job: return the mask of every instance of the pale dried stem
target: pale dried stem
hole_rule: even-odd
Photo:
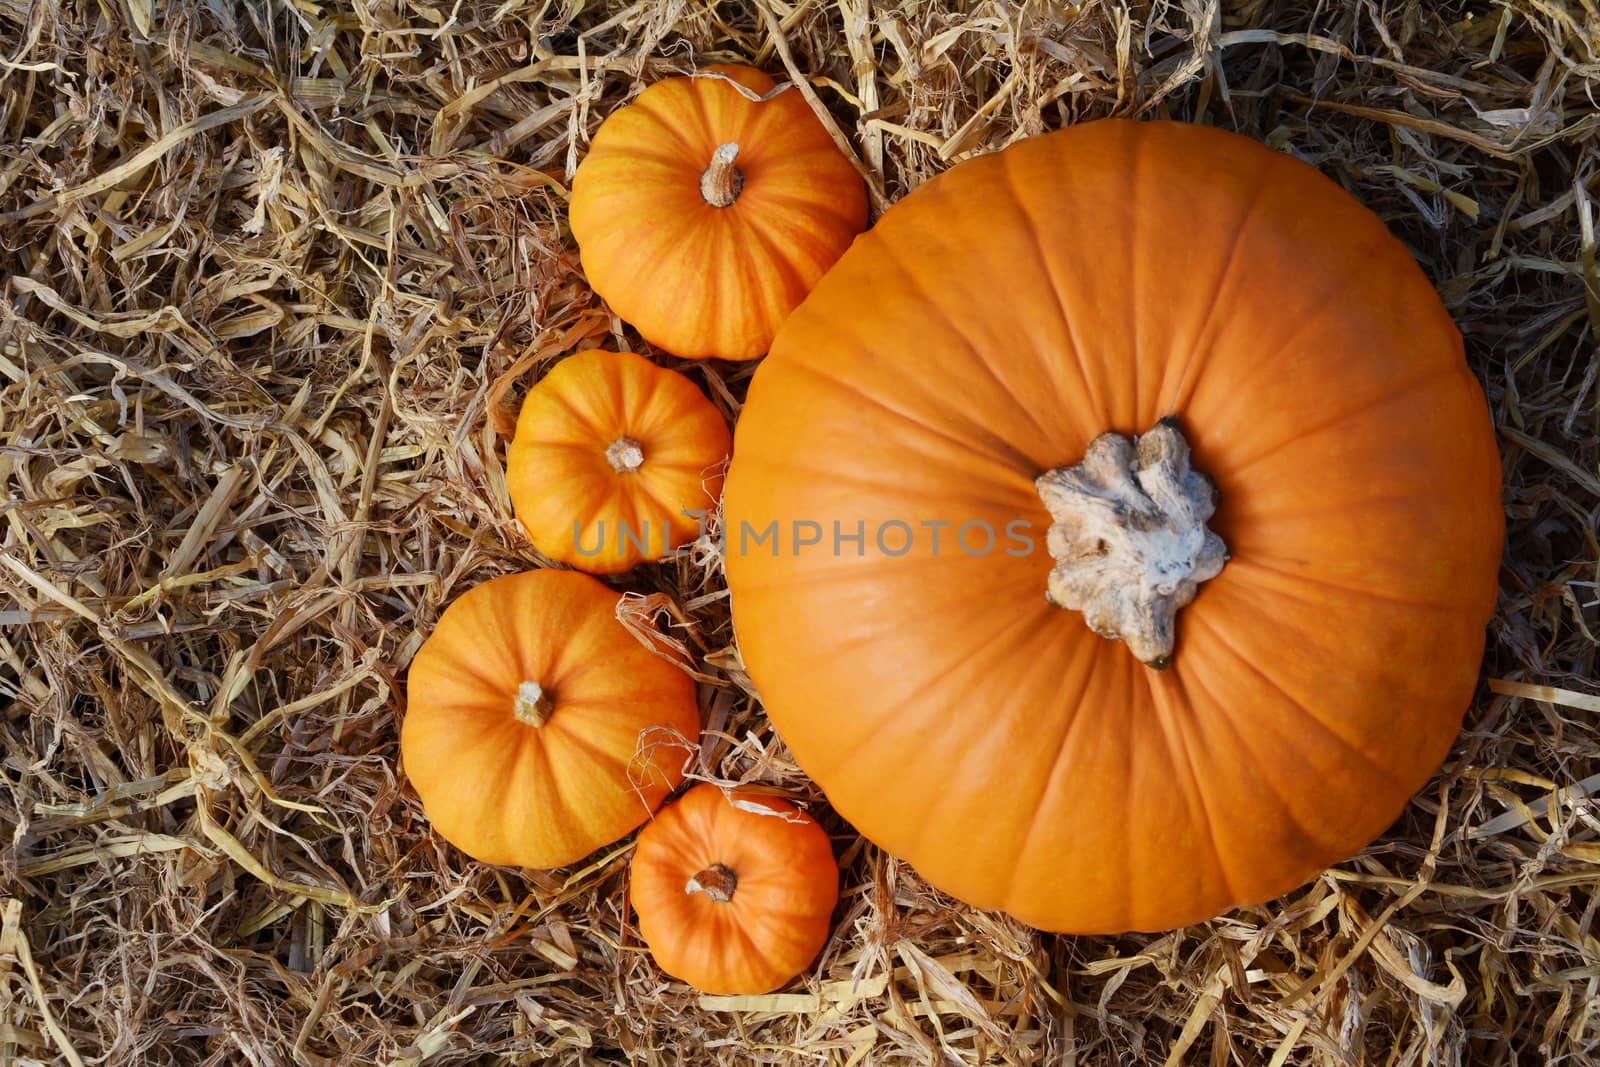
[[[645,460],[641,444],[633,438],[624,436],[613,441],[606,451],[606,459],[615,473],[624,474],[633,473],[639,470]]]
[[[685,886],[685,894],[703,893],[712,900],[718,903],[728,903],[733,898],[738,882],[736,872],[724,865],[719,863],[710,865],[688,880]]]
[[[1173,419],[1164,419],[1136,441],[1112,432],[1097,436],[1078,465],[1049,471],[1036,480],[1037,490],[1053,518],[1046,545],[1056,564],[1048,578],[1046,596],[1054,605],[1081,612],[1090,628],[1103,637],[1123,640],[1140,661],[1159,670],[1168,664],[1174,650],[1176,612],[1193,600],[1201,583],[1219,573],[1228,556],[1222,540],[1204,524],[1216,510],[1216,490],[1209,478],[1190,469],[1188,445]]]
[[[514,703],[514,716],[521,723],[536,728],[541,727],[547,722],[554,710],[554,702],[549,692],[536,682],[524,681],[519,685]]]
[[[728,207],[735,203],[743,189],[744,179],[743,173],[734,165],[740,150],[739,144],[730,142],[719,146],[713,154],[710,163],[701,176],[700,189],[703,198],[707,204],[720,208]]]

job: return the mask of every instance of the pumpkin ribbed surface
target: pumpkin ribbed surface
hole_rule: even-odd
[[[749,67],[713,66],[694,77],[669,78],[651,85],[629,105],[607,117],[574,177],[569,215],[587,278],[612,309],[654,344],[684,358],[754,359],[765,353],[780,324],[866,225],[866,186],[799,93],[791,88],[764,99],[776,86],[770,77]],[[733,155],[725,205],[710,204],[702,180],[720,149]]]
[[[622,572],[646,560],[662,558],[697,536],[700,516],[715,507],[732,438],[722,415],[689,379],[632,353],[595,350],[578,353],[559,362],[530,390],[521,407],[515,436],[508,450],[506,482],[517,518],[535,547],[551,558],[594,574]]]
[[[1053,930],[1088,933],[1175,927],[1286,892],[1378,836],[1442,762],[1474,692],[1503,535],[1498,459],[1482,392],[1465,363],[1460,336],[1420,268],[1377,218],[1313,168],[1232,134],[1176,124],[1104,121],[1037,138],[959,165],[911,194],[862,237],[787,322],[749,388],[726,488],[727,571],[739,648],[774,725],[838,810],[870,838],[955,896]],[[1140,434],[1174,416],[1220,501],[1211,523],[1231,558],[1178,615],[1171,666],[1156,671],[1045,599],[1050,523],[1034,479],[1080,460],[1101,433]]]
[[[406,772],[437,832],[468,855],[487,863],[542,868],[561,867],[619,839],[644,821],[680,781],[687,748],[699,735],[699,718],[694,684],[680,669],[647,649],[615,616],[619,595],[592,577],[572,571],[543,569],[495,578],[466,592],[448,607],[409,666],[407,708],[400,739]]]
[[[780,987],[806,969],[826,942],[838,893],[839,872],[827,833],[809,816],[781,798],[736,790],[731,797],[714,785],[700,783],[662,810],[640,833],[631,867],[630,895],[645,942],[662,970],[708,993],[761,994]]]

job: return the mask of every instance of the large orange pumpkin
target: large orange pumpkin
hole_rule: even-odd
[[[689,379],[634,354],[591,350],[562,359],[525,397],[508,455],[507,482],[515,513],[534,546],[551,558],[593,573],[618,573],[646,560],[660,558],[697,536],[700,516],[716,507],[732,437],[721,414]]]
[[[826,832],[810,817],[782,799],[740,790],[731,797],[715,786],[701,783],[664,809],[640,833],[631,866],[630,897],[638,916],[641,935],[662,970],[704,991],[721,994],[761,994],[780,987],[807,967],[827,940],[838,893],[838,870]]]
[[[469,856],[493,864],[543,868],[561,867],[619,839],[641,824],[681,780],[686,747],[698,739],[699,721],[694,684],[682,671],[645,648],[614,616],[619,595],[591,577],[571,571],[544,569],[499,577],[467,591],[447,608],[409,666],[407,709],[400,740],[406,772],[437,832]]]
[[[1376,217],[1311,167],[1230,133],[1176,124],[1103,121],[1044,136],[962,164],[912,193],[854,246],[786,324],[752,382],[725,491],[726,563],[739,648],[771,718],[802,766],[860,831],[957,897],[1056,931],[1101,932],[1171,928],[1284,893],[1381,834],[1443,760],[1474,692],[1503,536],[1497,453],[1482,392],[1465,363],[1461,339],[1422,271]]]
[[[611,308],[652,343],[684,358],[754,359],[765,353],[779,325],[866,225],[865,184],[796,90],[772,93],[776,84],[764,74],[748,67],[714,66],[695,76],[658,81],[604,121],[574,176],[568,217],[589,282]]]

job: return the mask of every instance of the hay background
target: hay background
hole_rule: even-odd
[[[1600,1050],[1600,818],[1577,784],[1600,790],[1596,646],[1600,625],[1600,292],[1595,253],[1600,17],[1592,0],[1425,3],[1391,0],[1018,4],[814,0],[798,3],[236,0],[0,0],[0,584],[0,1064],[911,1063],[1591,1064]],[[601,118],[654,78],[725,60],[808,77],[888,203],[961,156],[1103,114],[1166,115],[1237,129],[1310,160],[1383,215],[1439,283],[1489,395],[1505,461],[1509,540],[1481,692],[1446,768],[1382,841],[1286,899],[1163,936],[1047,937],[941,898],[825,813],[846,869],[836,935],[811,974],[773,998],[705,998],[663,979],[640,948],[624,904],[626,843],[570,871],[535,873],[476,866],[431,836],[395,765],[405,663],[446,602],[473,583],[537,563],[512,525],[502,451],[519,395],[556,358],[592,344],[639,344],[585,289],[564,223],[565,183]],[[710,678],[701,777],[777,784],[814,799],[737,676],[722,587],[712,565],[645,566],[623,580]],[[750,368],[688,368],[732,417]]]

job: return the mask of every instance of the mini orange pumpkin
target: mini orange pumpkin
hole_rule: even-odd
[[[838,894],[838,869],[827,834],[813,819],[782,799],[736,790],[731,800],[719,787],[700,783],[662,811],[640,832],[632,862],[630,893],[642,936],[662,970],[705,992],[721,994],[761,994],[780,987],[807,968],[827,939]]]
[[[499,577],[469,590],[448,607],[408,668],[408,704],[400,741],[406,772],[436,830],[463,852],[486,863],[537,868],[561,867],[623,837],[647,818],[679,782],[686,747],[698,738],[699,721],[694,684],[683,672],[646,649],[614,616],[619,595],[588,575],[545,569]]]
[[[723,416],[687,378],[634,354],[590,350],[562,360],[526,395],[508,454],[507,480],[514,511],[533,545],[546,556],[592,573],[618,573],[648,559],[658,559],[695,537],[700,527],[694,512],[707,512],[717,505],[732,439]]]
[[[866,225],[866,186],[797,91],[789,90],[764,98],[776,86],[768,76],[748,67],[714,66],[696,76],[672,78],[654,84],[604,121],[573,180],[569,216],[587,278],[608,305],[652,343],[684,358],[754,359],[765,353],[779,325]]]
[[[1085,933],[1172,928],[1284,893],[1381,834],[1444,759],[1473,695],[1495,593],[1503,534],[1497,450],[1483,394],[1464,359],[1461,337],[1418,265],[1378,218],[1310,166],[1231,133],[1180,124],[1101,121],[1032,139],[961,164],[915,190],[854,245],[786,324],[748,389],[725,494],[726,568],[739,650],[775,727],[842,816],[948,893],[1052,930]]]

